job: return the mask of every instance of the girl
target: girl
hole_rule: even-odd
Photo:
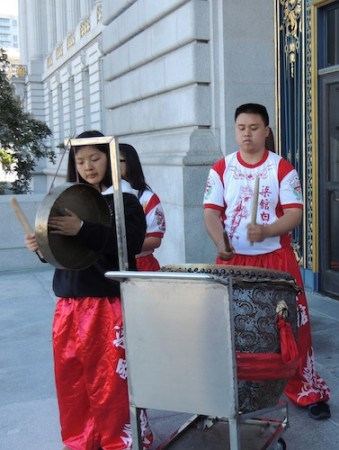
[[[119,144],[121,171],[121,177],[130,183],[131,187],[136,190],[140,202],[145,212],[147,228],[146,237],[143,244],[141,253],[136,256],[137,267],[139,271],[157,271],[161,268],[158,261],[154,255],[154,250],[160,247],[166,228],[164,212],[159,198],[151,189],[146,182],[138,154],[134,147],[128,144]]]
[[[51,217],[48,224],[50,232],[67,236],[75,236],[93,249],[101,251],[101,255],[97,261],[88,268],[80,270],[66,270],[56,269],[53,281],[53,289],[58,299],[56,305],[53,327],[53,344],[56,388],[59,407],[62,439],[67,449],[80,450],[92,450],[105,449],[124,450],[132,448],[132,439],[129,418],[129,407],[123,325],[119,283],[104,276],[107,270],[119,270],[119,262],[116,233],[113,196],[104,194],[112,185],[109,151],[109,144],[75,146],[70,151],[68,165],[67,181],[74,182],[78,178],[80,182],[94,186],[105,198],[110,209],[112,218],[110,226],[83,221],[68,209],[65,216]],[[144,213],[136,196],[130,192],[123,192],[123,198],[129,266],[130,270],[136,270],[135,255],[141,251],[146,229]],[[148,426],[146,415],[143,410],[141,420],[143,441],[146,448],[152,444],[152,434]],[[26,245],[30,251],[38,252],[35,235],[27,235],[25,239]],[[102,133],[95,131],[86,131],[77,138],[103,137]]]

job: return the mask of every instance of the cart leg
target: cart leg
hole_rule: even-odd
[[[135,450],[143,450],[142,440],[141,437],[140,416],[140,408],[138,408],[132,405],[130,405],[130,418],[132,434],[133,448]]]
[[[229,432],[230,450],[240,450],[240,440],[237,419],[231,418],[228,419],[229,427]]]
[[[198,421],[201,416],[196,414],[191,417],[177,430],[158,446],[157,446],[155,450],[163,450],[167,449],[170,445],[180,437],[191,427]]]

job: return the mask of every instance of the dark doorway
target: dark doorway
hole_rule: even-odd
[[[319,159],[320,163],[319,208],[320,216],[319,225],[320,277],[320,291],[339,298],[339,72],[333,72],[319,76],[320,85],[319,131]],[[317,188],[316,182],[313,187]]]

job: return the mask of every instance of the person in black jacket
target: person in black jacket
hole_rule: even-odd
[[[53,323],[53,345],[56,388],[59,407],[62,439],[66,449],[80,450],[96,450],[100,448],[120,450],[130,449],[132,445],[132,437],[129,416],[129,407],[123,323],[119,283],[104,276],[106,271],[119,269],[118,247],[117,243],[109,148],[109,143],[72,147],[69,155],[67,181],[73,182],[77,181],[95,186],[104,196],[111,211],[111,226],[86,222],[68,209],[65,216],[50,217],[48,224],[49,232],[66,236],[76,236],[94,250],[100,250],[100,258],[88,268],[78,270],[56,269],[53,280],[53,291],[58,298]],[[122,181],[122,186],[129,270],[136,270],[135,254],[140,253],[146,233],[146,224],[143,209],[128,183]],[[149,427],[146,412],[142,410],[140,419],[143,442],[146,449],[152,442],[152,433]],[[34,234],[25,236],[25,244],[30,251],[39,252]],[[88,131],[81,134],[76,138],[102,137],[102,133],[95,131]]]

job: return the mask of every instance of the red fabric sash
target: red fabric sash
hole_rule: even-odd
[[[287,378],[291,378],[296,372],[298,361],[298,350],[290,324],[288,323],[280,316],[277,324],[280,334],[280,339],[281,353],[256,353],[236,352],[237,372],[237,376],[238,380],[247,381],[256,381],[271,380]]]

